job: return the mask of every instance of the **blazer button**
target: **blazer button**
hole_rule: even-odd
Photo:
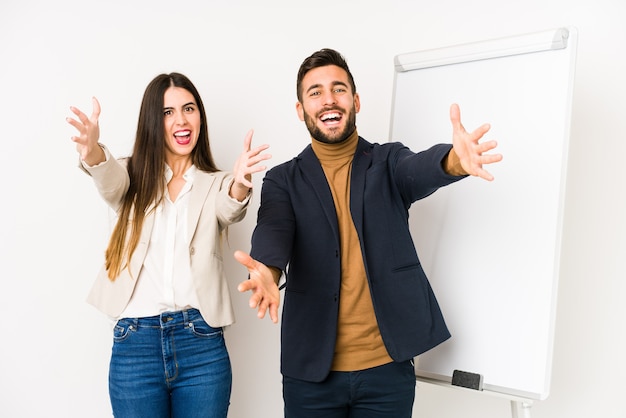
[[[193,255],[195,254],[195,249],[194,247],[190,247],[190,254]]]

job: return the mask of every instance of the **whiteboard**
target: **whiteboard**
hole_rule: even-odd
[[[577,34],[575,28],[559,28],[553,30],[406,54],[396,55],[390,139],[402,142],[417,152],[437,142],[451,142],[450,104],[460,105],[462,122],[469,132],[487,121],[492,127],[484,139],[498,140],[497,152],[503,154],[502,162],[485,167],[496,177],[493,182],[471,177],[443,188],[427,198],[417,202],[410,208],[410,226],[420,259],[437,297],[452,335],[451,339],[416,358],[416,376],[449,384],[454,369],[483,375],[484,390],[541,400],[549,394],[559,267],[571,106]]]

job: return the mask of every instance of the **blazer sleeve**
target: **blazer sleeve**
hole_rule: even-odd
[[[268,266],[277,268],[284,272],[291,257],[296,224],[296,219],[293,207],[290,188],[284,164],[270,170],[266,173],[261,190],[261,200],[257,216],[257,223],[252,235],[251,244],[251,256]]]
[[[79,159],[79,168],[90,176],[91,176],[99,193],[104,200],[113,210],[117,211],[121,205],[122,200],[130,185],[130,178],[127,169],[127,158],[119,160],[112,157],[107,147],[103,145],[100,145],[104,150],[106,157],[105,161],[95,166],[89,166]]]

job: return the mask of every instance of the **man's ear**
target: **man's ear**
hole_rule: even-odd
[[[301,121],[304,121],[304,110],[301,102],[298,101],[296,104],[296,108],[298,116]]]

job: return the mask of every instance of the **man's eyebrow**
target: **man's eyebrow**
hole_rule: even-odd
[[[309,87],[306,91],[307,93],[310,92],[310,91],[321,87],[321,84],[317,83],[319,84],[314,84],[310,86]]]
[[[331,84],[334,88],[335,86],[339,85],[343,86],[347,88],[348,86],[345,82],[337,80],[331,83]],[[314,84],[309,87],[306,91],[307,93],[312,90],[318,88],[322,87],[322,84],[318,83],[319,84]]]

